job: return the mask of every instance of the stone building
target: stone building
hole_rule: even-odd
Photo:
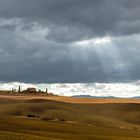
[[[36,92],[36,88],[27,88],[27,92],[32,93],[32,92]]]

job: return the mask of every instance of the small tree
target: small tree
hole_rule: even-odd
[[[21,92],[21,88],[19,84],[18,94],[19,93]]]
[[[48,89],[46,87],[46,93],[48,93]]]

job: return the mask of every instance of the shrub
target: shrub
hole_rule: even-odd
[[[30,114],[28,114],[27,117],[30,118],[35,118],[37,116]]]
[[[60,120],[63,122],[66,120],[62,119]]]

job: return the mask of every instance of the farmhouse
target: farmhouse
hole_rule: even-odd
[[[36,88],[27,88],[27,92],[31,93],[32,92],[36,92]]]

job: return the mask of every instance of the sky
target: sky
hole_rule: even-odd
[[[110,96],[122,98],[140,97],[140,81],[136,81],[138,82],[126,83],[57,83],[53,84],[39,83],[34,84],[30,83],[13,82],[7,83],[0,83],[0,89],[5,91],[6,90],[16,89],[17,92],[20,84],[20,87],[22,91],[27,89],[28,87],[32,87],[37,89],[38,90],[46,91],[46,87],[48,89],[48,93],[53,93],[56,95],[65,96],[84,95],[88,95],[100,97],[110,97]]]
[[[113,87],[118,84],[120,89],[125,89],[124,85],[129,87],[124,93],[132,97],[136,93],[140,95],[139,87],[137,88],[140,78],[140,39],[140,0],[131,1],[133,0],[0,0],[0,77],[1,85],[10,83],[17,82],[27,84],[39,85],[41,83],[57,83],[61,85],[64,83],[71,83],[70,87],[76,85],[79,83],[84,87],[82,83],[92,84],[93,89],[96,84],[107,85],[111,84],[113,91],[108,89],[108,93],[112,92],[113,96],[118,88]],[[102,92],[107,94],[106,89],[102,89]],[[131,88],[133,84],[133,94]]]

